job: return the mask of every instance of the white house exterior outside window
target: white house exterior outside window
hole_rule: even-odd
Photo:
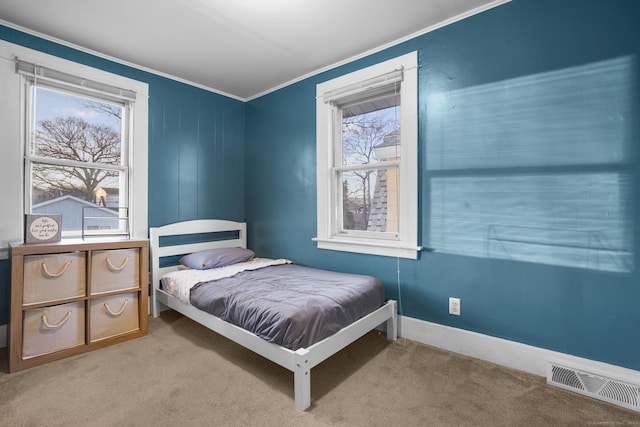
[[[417,244],[417,53],[413,52],[317,85],[317,145],[318,235],[316,239],[318,248],[415,259],[420,249]]]

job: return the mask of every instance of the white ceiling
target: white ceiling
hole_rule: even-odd
[[[123,63],[144,69],[242,100],[250,99],[323,70],[503,3],[509,0],[107,0],[0,0],[0,23]]]

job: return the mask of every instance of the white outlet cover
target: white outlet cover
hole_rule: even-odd
[[[461,302],[459,298],[455,298],[451,297],[449,299],[449,314],[456,315],[460,316],[461,312]]]

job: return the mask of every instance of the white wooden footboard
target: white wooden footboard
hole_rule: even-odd
[[[309,347],[295,351],[294,366],[289,369],[294,371],[294,383],[295,403],[297,408],[304,411],[310,406],[310,370],[323,361],[385,322],[387,329],[387,339],[392,340],[397,340],[397,305],[395,300],[389,300],[384,306],[344,328],[335,334]]]

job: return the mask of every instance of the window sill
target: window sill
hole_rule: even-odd
[[[363,241],[358,240],[336,239],[325,239],[316,237],[311,240],[317,242],[318,249],[336,250],[340,251],[392,257],[414,259],[418,259],[418,254],[423,248],[419,246],[401,246],[401,243],[397,242]]]

